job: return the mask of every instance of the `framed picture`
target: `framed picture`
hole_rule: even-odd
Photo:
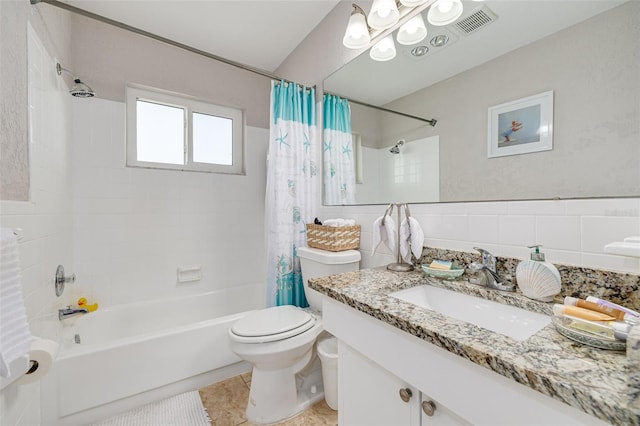
[[[543,93],[494,106],[488,109],[488,158],[552,150],[553,146],[553,90]]]

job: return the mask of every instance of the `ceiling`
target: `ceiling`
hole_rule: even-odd
[[[385,105],[397,99],[446,79],[523,46],[585,20],[623,3],[623,0],[489,0],[482,2],[463,0],[464,12],[458,22],[481,8],[488,8],[498,16],[492,22],[467,35],[457,30],[454,24],[444,27],[433,27],[428,24],[428,36],[422,44],[429,45],[429,41],[434,35],[445,32],[452,40],[446,47],[439,49],[431,47],[429,54],[419,58],[413,57],[409,52],[414,46],[402,46],[396,43],[397,55],[393,60],[386,62],[374,62],[367,53],[361,55],[324,81],[324,90],[373,105]]]
[[[71,5],[207,52],[228,59],[272,73],[308,34],[314,29],[335,6],[340,0],[290,0],[282,1],[260,0],[61,0]]]

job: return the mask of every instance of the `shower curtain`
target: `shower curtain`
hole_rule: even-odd
[[[315,120],[315,88],[308,89],[293,83],[272,81],[270,135],[268,162],[266,204],[267,254],[267,306],[285,305],[308,306],[304,293],[297,248],[306,245],[306,223],[313,223],[316,209],[315,205],[317,165],[315,164],[317,131]]]
[[[323,139],[324,200],[326,204],[334,205],[355,204],[356,183],[354,149],[351,126],[351,114],[348,100],[329,94],[325,94],[323,105],[324,114]]]

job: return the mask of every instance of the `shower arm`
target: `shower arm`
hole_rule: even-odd
[[[76,82],[78,81],[75,81],[80,79],[73,73],[69,70],[61,66],[60,63],[56,63],[56,71],[59,76],[62,76],[62,72],[64,72],[71,76],[73,81]]]

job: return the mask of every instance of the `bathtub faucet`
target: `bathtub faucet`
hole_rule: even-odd
[[[85,314],[89,312],[87,309],[81,308],[73,308],[70,306],[65,307],[67,308],[60,309],[58,310],[58,314],[59,320],[63,320],[67,318],[73,317],[78,315]]]

